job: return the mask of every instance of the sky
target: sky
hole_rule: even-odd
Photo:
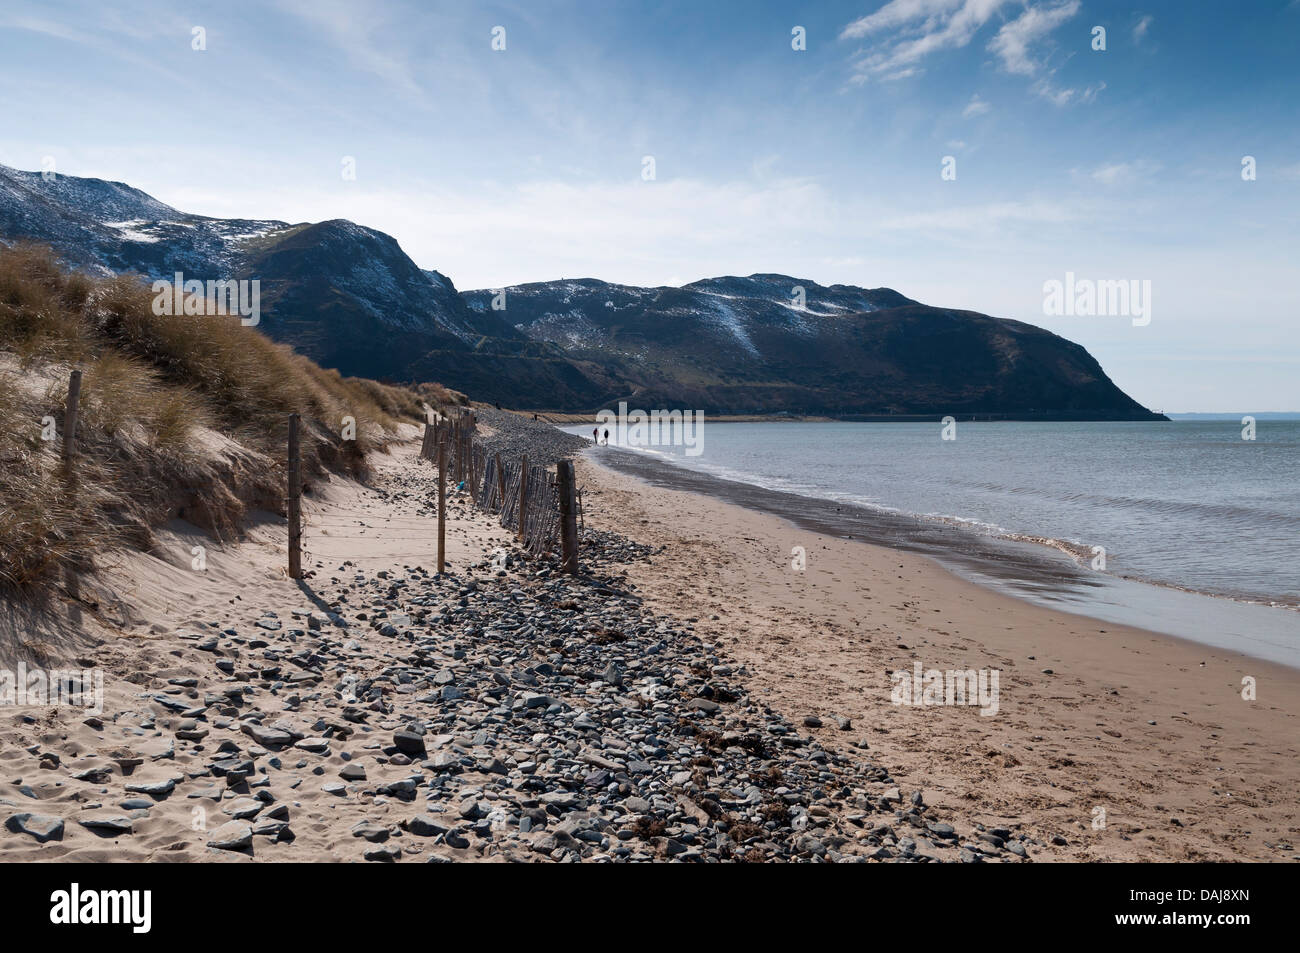
[[[59,173],[125,181],[188,213],[301,222],[345,218],[392,234],[418,265],[448,274],[461,290],[582,276],[638,285],[680,284],[709,276],[776,272],[818,282],[893,288],[926,304],[977,311],[1043,326],[1087,347],[1117,384],[1145,405],[1167,411],[1300,411],[1300,0],[1090,2],[1086,0],[864,0],[860,2],[588,2],[468,3],[326,0],[201,3],[6,1],[0,9],[0,163],[30,171],[51,156]],[[1046,313],[1046,283],[1122,280],[1150,288],[1149,320],[1123,315]]]

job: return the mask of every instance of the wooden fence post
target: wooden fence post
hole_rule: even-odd
[[[445,567],[445,525],[446,503],[446,443],[439,442],[437,454],[438,476],[438,524],[437,547],[437,575],[443,575]]]
[[[504,510],[506,490],[505,476],[500,454],[495,453],[494,467],[496,472],[500,507]]]
[[[455,424],[453,436],[455,443],[455,471],[454,478],[457,483],[463,481],[464,464],[463,443],[463,422],[458,419]]]
[[[302,579],[301,556],[301,483],[299,429],[300,415],[295,413],[289,416],[288,451],[288,497],[287,501],[288,523],[288,571],[291,579]]]
[[[528,457],[524,454],[522,458],[518,506],[518,519],[517,538],[518,542],[523,543],[524,537],[526,505],[528,482]]]
[[[65,465],[70,467],[75,453],[76,430],[78,421],[79,401],[82,379],[82,370],[72,370],[70,377],[64,423],[62,453]]]
[[[557,463],[557,471],[556,475],[559,500],[561,545],[562,551],[562,568],[564,572],[575,575],[578,571],[578,564],[574,466],[572,460],[564,460]]]

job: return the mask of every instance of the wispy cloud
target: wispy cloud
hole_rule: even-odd
[[[969,118],[989,112],[991,108],[990,104],[984,100],[977,93],[972,95],[971,99],[963,110],[962,114],[963,118]]]
[[[1134,27],[1132,33],[1133,39],[1135,43],[1141,43],[1154,20],[1154,17],[1150,15],[1144,15]]]
[[[400,14],[388,10],[382,2],[362,6],[343,0],[278,0],[278,5],[283,11],[300,19],[319,32],[358,69],[373,74],[405,94],[418,95],[423,91],[415,78],[416,72],[404,50],[392,38],[404,36]]]
[[[1162,169],[1162,164],[1154,160],[1142,159],[1106,163],[1091,169],[1083,170],[1077,169],[1071,170],[1074,176],[1081,180],[1108,186],[1130,184],[1149,177]]]
[[[1059,107],[1063,107],[1074,103],[1083,104],[1089,104],[1095,101],[1098,95],[1107,88],[1107,84],[1103,81],[1083,87],[1057,87],[1045,79],[1037,81],[1032,88],[1034,93]]]
[[[911,211],[883,219],[879,224],[881,231],[887,233],[901,232],[943,236],[950,240],[973,239],[989,235],[1003,236],[1012,227],[1037,227],[1078,222],[1088,215],[1083,208],[1065,201],[1027,199],[1020,201],[1005,201],[955,205],[921,211]]]
[[[798,270],[823,259],[844,257],[846,248],[862,258],[917,245],[986,249],[1030,234],[1038,241],[1060,227],[1079,228],[1114,217],[1101,194],[1084,193],[1043,198],[922,202],[887,195],[846,193],[809,178],[774,176],[762,181],[747,178],[723,182],[681,178],[651,183],[606,180],[581,183],[541,179],[512,185],[483,182],[451,188],[429,181],[416,188],[340,192],[302,186],[290,193],[269,185],[240,193],[238,206],[228,204],[228,197],[195,190],[169,190],[160,197],[174,206],[199,213],[306,221],[344,217],[395,235],[418,264],[451,274],[462,289],[581,275],[653,285],[675,278],[770,270]],[[839,270],[810,277],[849,281],[853,276]]]
[[[873,80],[894,80],[923,73],[922,61],[936,53],[964,48],[1013,2],[1009,0],[891,0],[876,11],[851,22],[840,33],[841,40],[863,40],[871,44],[860,48],[852,55],[852,83],[860,85]],[[1005,72],[1033,77],[1043,66],[1039,48],[1051,33],[1079,12],[1080,0],[1034,3],[1021,2],[1019,14],[1001,25],[986,46]],[[983,111],[977,105],[969,116]],[[1073,92],[1066,99],[1075,99]]]
[[[950,14],[953,10],[962,4],[963,0],[891,0],[877,11],[852,22],[841,31],[840,38],[861,38],[883,30],[894,29],[910,24],[917,19],[934,18]]]
[[[1019,17],[1004,24],[990,43],[988,49],[1000,58],[1003,67],[1007,72],[1023,75],[1034,75],[1041,65],[1033,58],[1032,47],[1066,21],[1076,15],[1080,6],[1079,0],[1066,0],[1061,3],[1051,6],[1028,6]]]
[[[24,32],[83,47],[165,76],[173,83],[185,83],[187,78],[162,64],[157,56],[140,54],[138,42],[172,38],[184,48],[189,46],[191,24],[175,13],[154,10],[134,4],[117,10],[95,7],[76,18],[59,17],[44,5],[15,2],[0,10],[0,32],[8,30]]]
[[[877,11],[852,22],[841,31],[840,39],[861,39],[885,33],[893,34],[880,41],[878,49],[860,51],[855,56],[853,82],[864,83],[874,77],[897,78],[915,71],[917,63],[932,52],[965,47],[998,10],[1011,0],[891,0]]]
[[[0,29],[15,29],[111,51],[114,47],[110,40],[123,37],[136,40],[154,40],[172,37],[188,46],[191,23],[187,18],[170,11],[160,11],[146,4],[121,2],[113,10],[99,5],[74,17],[61,16],[46,3],[27,3],[18,0],[6,4],[0,15]]]

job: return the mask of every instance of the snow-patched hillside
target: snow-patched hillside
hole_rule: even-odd
[[[535,340],[551,342],[568,349],[618,350],[616,330],[640,329],[625,340],[621,353],[629,359],[643,359],[658,336],[654,324],[664,329],[663,340],[689,333],[704,345],[729,352],[735,361],[755,363],[765,361],[764,342],[788,336],[812,341],[836,328],[846,316],[917,303],[888,288],[868,289],[842,285],[823,286],[809,280],[774,274],[758,274],[749,276],[708,278],[678,287],[642,288],[588,279],[535,283],[505,289],[512,325]],[[486,310],[492,292],[475,291],[464,293],[471,310]]]
[[[505,288],[504,310],[492,307],[493,291],[458,292],[447,275],[418,267],[390,235],[343,219],[312,223],[210,218],[183,212],[123,183],[0,168],[0,241],[33,240],[49,244],[69,263],[99,272],[134,272],[151,279],[257,279],[261,290],[260,331],[345,374],[393,380],[434,380],[479,399],[526,408],[591,411],[630,395],[663,405],[732,413],[938,414],[973,413],[1100,419],[1148,419],[1151,415],[1116,388],[1086,350],[1037,327],[969,312],[930,308],[889,289],[829,285],[775,273],[708,278],[680,287],[642,288],[583,278]]]

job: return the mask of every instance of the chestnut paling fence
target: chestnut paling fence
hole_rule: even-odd
[[[560,549],[562,571],[578,573],[578,528],[582,515],[582,495],[575,485],[573,461],[561,460],[552,472],[544,466],[530,465],[525,455],[518,462],[504,461],[499,453],[490,453],[476,437],[477,421],[474,412],[460,408],[454,417],[441,416],[427,421],[418,458],[437,467],[437,573],[445,572],[446,499],[448,487],[468,492],[472,505],[485,512],[499,515],[501,525],[514,533],[520,546],[534,558]],[[287,520],[289,576],[296,579],[304,578],[302,566],[302,483],[299,464],[299,416],[293,413],[289,419]],[[75,432],[76,390],[74,386],[69,404],[65,457],[73,454],[71,434]],[[341,536],[337,531],[341,524],[355,530],[357,526],[347,523],[334,525],[330,539],[358,538]],[[414,528],[408,523],[403,529],[416,531],[420,540],[427,540],[423,524]]]
[[[566,571],[577,572],[577,523],[581,518],[581,492],[575,489],[572,461],[560,461],[553,472],[544,466],[529,463],[525,455],[517,461],[504,461],[499,453],[491,453],[477,438],[477,419],[473,411],[463,410],[454,416],[440,418],[427,422],[419,457],[437,466],[441,457],[440,482],[447,479],[467,492],[476,508],[499,516],[501,526],[513,532],[521,547],[535,557],[555,550],[558,542]]]

